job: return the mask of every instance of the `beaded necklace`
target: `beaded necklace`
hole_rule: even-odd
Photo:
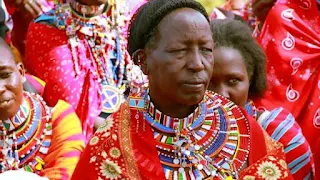
[[[56,0],[55,14],[56,18],[56,26],[60,29],[66,31],[66,33],[71,51],[74,64],[74,68],[77,76],[81,73],[81,66],[78,54],[79,51],[87,51],[84,45],[89,48],[88,56],[91,71],[96,78],[100,87],[98,92],[101,95],[102,113],[111,113],[118,109],[120,105],[124,100],[124,93],[126,89],[126,85],[131,81],[125,81],[125,75],[127,77],[131,69],[130,62],[125,62],[126,48],[126,43],[124,27],[125,27],[125,11],[119,1],[111,2],[111,0],[106,5],[96,6],[89,6],[78,3],[76,0],[67,0],[68,4],[63,4],[58,0]]]
[[[51,124],[51,114],[50,110],[46,105],[42,98],[38,95],[24,92],[24,100],[18,112],[15,117],[9,120],[1,121],[0,147],[2,154],[0,157],[0,173],[9,170],[16,170],[21,168],[26,171],[39,174],[43,168],[44,164],[44,157],[48,152],[51,142],[52,127]]]
[[[56,0],[55,12],[56,20],[56,25],[60,30],[65,30],[68,37],[68,41],[71,49],[76,75],[80,74],[80,68],[81,68],[78,55],[78,51],[83,48],[79,38],[84,36],[85,42],[89,47],[92,59],[91,64],[94,68],[92,71],[99,80],[102,85],[111,85],[120,88],[123,84],[123,80],[125,72],[125,68],[126,64],[124,56],[125,52],[124,23],[119,22],[124,13],[117,9],[121,7],[116,3],[112,4],[110,3],[100,6],[89,6],[81,4],[74,0],[68,0],[68,4],[62,4],[60,0]],[[107,12],[112,12],[111,14],[107,15]],[[106,47],[108,48],[108,52],[106,52]]]
[[[250,146],[250,141],[249,124],[239,108],[233,103],[219,95],[208,92],[204,99],[194,113],[183,119],[180,119],[181,122],[174,121],[178,118],[172,118],[163,114],[154,107],[148,95],[144,95],[145,107],[144,116],[147,122],[152,126],[160,160],[165,172],[166,179],[203,179],[211,177],[215,179],[238,179],[238,173],[245,164],[248,157]],[[165,119],[171,120],[169,124]]]

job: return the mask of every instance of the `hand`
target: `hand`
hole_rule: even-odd
[[[276,2],[278,0],[253,0],[252,5],[253,12],[256,17],[262,22],[260,23],[264,23],[264,22],[270,10]]]
[[[18,9],[19,10],[27,14],[33,18],[35,18],[41,14],[42,12],[43,14],[43,7],[44,7],[42,3],[38,0],[14,0],[13,3]]]

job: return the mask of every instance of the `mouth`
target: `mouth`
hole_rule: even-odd
[[[10,100],[4,100],[0,101],[0,108],[5,108],[9,106],[11,104],[12,100],[13,99],[8,99]]]
[[[183,85],[184,88],[189,92],[199,92],[203,91],[204,88],[205,90],[205,83],[200,81],[195,81],[193,82],[185,82]]]

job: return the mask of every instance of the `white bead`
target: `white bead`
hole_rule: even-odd
[[[177,165],[178,164],[180,163],[179,159],[175,159],[174,158],[173,163]]]
[[[178,171],[181,173],[184,173],[185,172],[184,168],[181,167],[181,169],[180,167]]]
[[[187,150],[184,152],[186,156],[190,156],[191,152],[188,150]]]

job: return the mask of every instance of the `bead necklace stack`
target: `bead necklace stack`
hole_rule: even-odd
[[[145,95],[145,109],[144,116],[147,121],[152,126],[160,160],[165,172],[166,179],[203,179],[211,177],[215,179],[237,179],[239,170],[245,165],[248,157],[250,146],[249,136],[250,138],[249,124],[239,108],[233,103],[219,95],[215,94],[208,94],[192,114],[187,117],[182,119],[172,118],[163,114],[154,107],[148,95]]]
[[[126,89],[127,83],[131,83],[127,77],[129,75],[132,68],[130,62],[126,62],[126,48],[125,27],[126,15],[124,10],[120,1],[114,1],[109,0],[109,2],[100,6],[90,6],[81,4],[75,0],[68,0],[66,4],[62,4],[60,0],[56,0],[55,14],[56,18],[56,26],[60,29],[65,31],[67,36],[73,59],[76,75],[81,74],[81,66],[78,51],[86,52],[89,65],[90,69],[97,81],[99,86],[99,94],[101,97],[102,113],[112,113],[118,109],[120,105],[124,100],[124,93]]]
[[[50,110],[46,105],[42,98],[38,95],[32,94],[25,92],[23,102],[17,114],[12,119],[1,121],[0,148],[2,153],[0,159],[0,173],[9,170],[16,170],[22,168],[27,171],[39,174],[44,165],[44,157],[48,152],[51,142],[52,127],[51,124],[51,114]]]
[[[56,25],[60,30],[65,30],[69,40],[68,40],[71,50],[74,63],[74,67],[77,75],[79,75],[81,66],[79,61],[78,52],[82,48],[80,41],[80,37],[84,37],[87,45],[89,46],[93,61],[90,62],[94,68],[92,72],[99,80],[102,85],[111,85],[119,88],[124,84],[123,79],[124,77],[126,64],[124,56],[125,52],[125,46],[124,27],[124,23],[119,22],[119,18],[123,16],[121,13],[116,13],[121,6],[116,3],[110,3],[99,6],[89,6],[78,3],[76,0],[68,0],[68,4],[62,4],[60,0],[56,0],[55,14],[56,18]],[[107,47],[108,52],[105,51]]]

